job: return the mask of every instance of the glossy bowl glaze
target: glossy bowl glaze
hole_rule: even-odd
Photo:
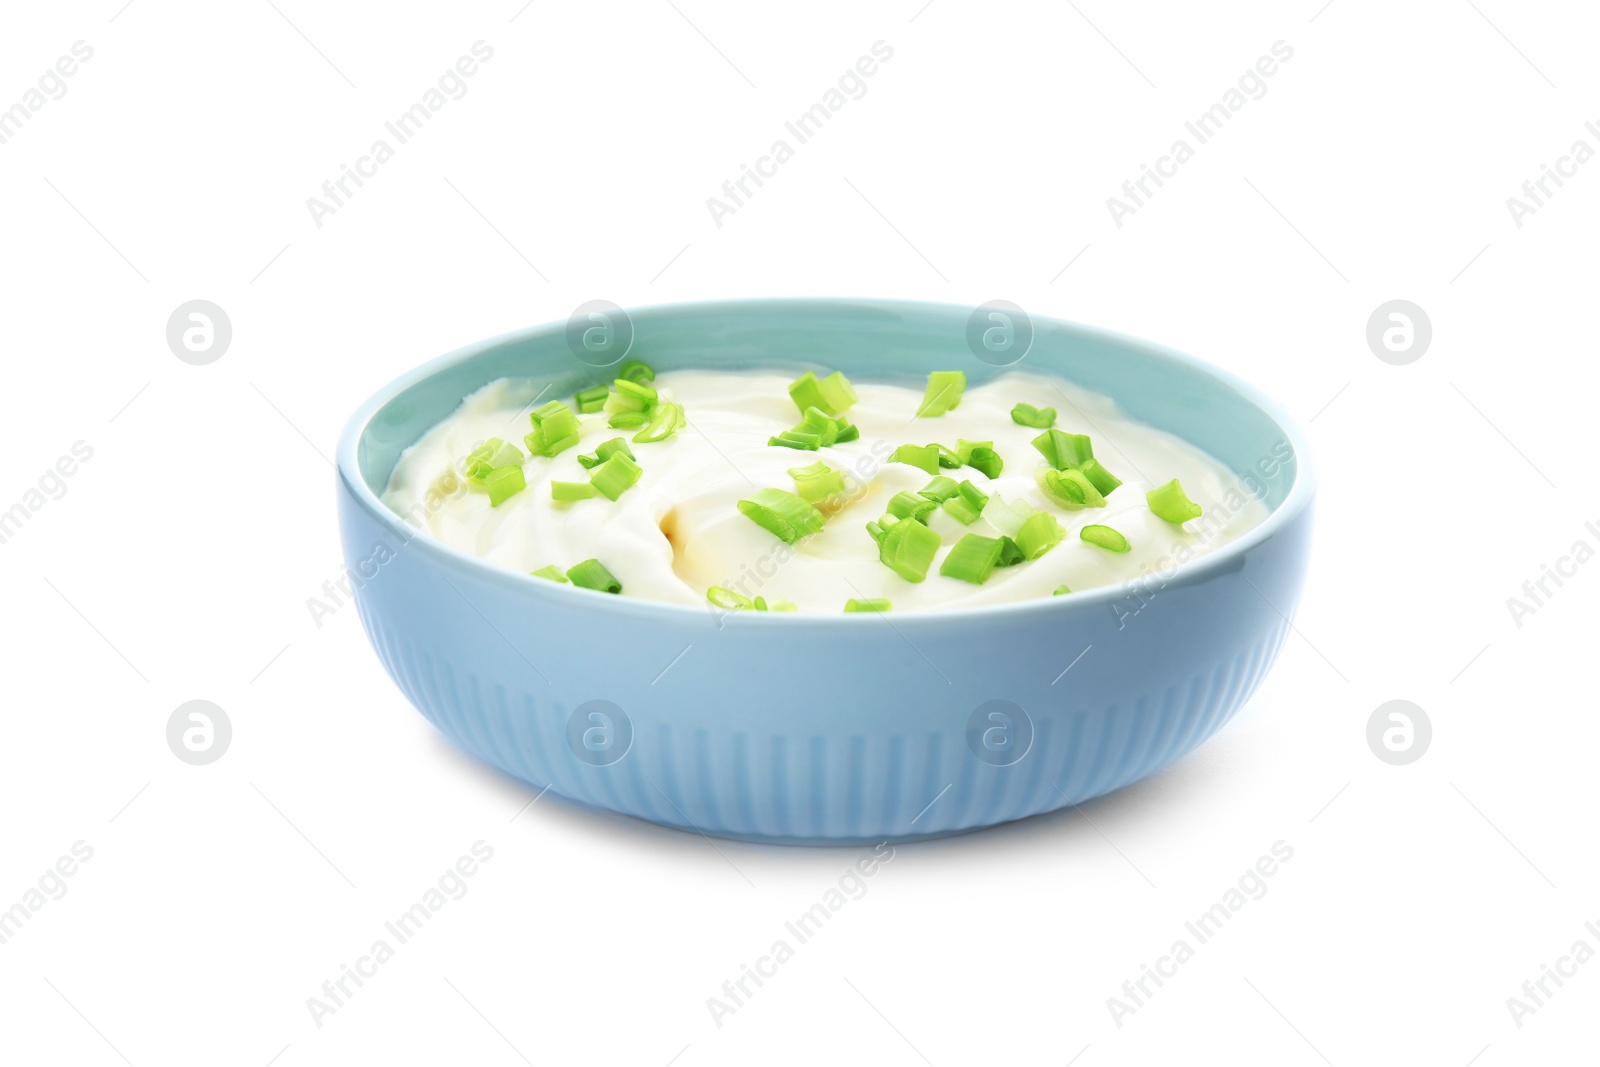
[[[480,386],[504,375],[549,380],[562,397],[604,376],[575,355],[563,322],[470,345],[388,384],[355,412],[338,445],[337,469],[343,545],[363,623],[381,662],[409,701],[458,746],[531,785],[589,805],[705,834],[794,843],[833,844],[901,840],[960,832],[1054,810],[1122,787],[1164,766],[1213,735],[1247,700],[1273,662],[1288,631],[1307,564],[1313,485],[1303,431],[1252,387],[1186,356],[1143,342],[1060,321],[1036,319],[1020,369],[1057,376],[1114,398],[1131,417],[1178,435],[1228,465],[1271,510],[1265,522],[1218,550],[1131,587],[1107,587],[1019,604],[895,615],[720,613],[599,593],[503,570],[419,534],[378,500],[400,453]],[[967,341],[974,308],[888,301],[814,299],[691,304],[632,310],[632,355],[661,369],[842,369],[850,378],[921,385],[930,369],[962,368],[976,385],[1003,372]]]

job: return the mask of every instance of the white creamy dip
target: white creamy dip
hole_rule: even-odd
[[[693,606],[704,606],[709,586],[794,602],[802,612],[839,613],[850,598],[889,598],[894,612],[1014,602],[1135,580],[1215,550],[1264,520],[1268,509],[1215,459],[1171,435],[1125,418],[1109,399],[1050,378],[1013,372],[967,390],[955,409],[937,417],[915,417],[924,393],[909,386],[853,382],[859,400],[843,415],[860,430],[860,439],[812,452],[772,446],[767,441],[801,420],[787,389],[794,374],[682,370],[661,373],[650,385],[685,409],[688,425],[661,443],[632,443],[633,429],[611,429],[602,413],[583,415],[580,443],[554,456],[523,459],[527,488],[492,508],[487,493],[461,479],[453,492],[441,493],[434,486],[484,440],[498,437],[521,448],[538,388],[526,381],[502,379],[479,389],[400,457],[382,499],[389,507],[442,543],[520,573],[597,558],[621,583],[623,595]],[[938,473],[1056,516],[1066,538],[1035,560],[996,569],[982,586],[938,574],[946,552],[966,533],[1001,536],[983,515],[968,527],[939,509],[927,521],[943,542],[923,582],[910,583],[879,561],[879,547],[866,529],[898,491],[920,491],[933,477],[923,469],[887,460],[898,445],[938,443],[954,449],[959,438],[992,442],[1005,467],[994,480],[970,466]],[[1095,457],[1122,481],[1101,507],[1067,511],[1048,500],[1034,479],[1045,460],[1031,442],[1042,431],[1013,422],[1010,412],[1018,402],[1057,409],[1056,428],[1091,436]],[[849,502],[827,515],[826,528],[790,547],[740,512],[736,503],[761,488],[796,489],[788,470],[821,461],[845,473]],[[552,501],[550,481],[586,482],[591,474],[576,458],[617,435],[626,438],[644,473],[616,502],[601,496],[565,504]],[[1176,477],[1203,515],[1178,527],[1152,514],[1145,493]],[[1090,524],[1108,525],[1127,537],[1131,550],[1119,554],[1079,539],[1079,529]],[[577,410],[572,398],[542,395],[539,404],[558,398]]]

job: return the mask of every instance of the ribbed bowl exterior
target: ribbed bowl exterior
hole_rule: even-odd
[[[599,593],[577,596],[557,614],[540,610],[515,586],[451,573],[416,541],[401,546],[343,491],[341,495],[347,559],[353,573],[380,543],[394,552],[356,593],[360,616],[379,658],[408,700],[457,745],[515,777],[578,802],[693,831],[744,839],[837,844],[942,835],[1024,818],[1106,794],[1163,767],[1210,737],[1245,703],[1273,663],[1288,631],[1303,568],[1309,513],[1241,557],[1240,565],[1200,581],[1172,583],[1144,599],[1073,613],[1047,627],[989,619],[978,629],[947,617],[925,626],[916,619],[850,619],[850,630],[782,629],[761,618],[693,616],[675,627],[613,615]],[[974,710],[998,699],[1022,709],[1031,725],[1031,745],[1009,766],[986,762],[968,736]],[[568,732],[574,710],[596,699],[621,707],[632,727],[631,743],[614,763],[585,762]]]
[[[555,397],[604,379],[558,323],[477,343],[416,370],[376,393],[351,419],[338,446],[338,490],[344,551],[364,626],[383,665],[410,702],[456,744],[517,778],[583,804],[707,834],[797,843],[871,842],[955,833],[1051,811],[1115,790],[1170,763],[1215,733],[1250,697],[1285,641],[1306,568],[1313,488],[1302,431],[1246,383],[1162,347],[1056,320],[1027,319],[1013,308],[1010,321],[1027,340],[1026,370],[1060,376],[1114,398],[1129,415],[1193,442],[1229,466],[1272,512],[1264,523],[1213,553],[1127,587],[966,611],[831,615],[699,611],[584,590],[502,570],[416,534],[377,499],[399,454],[485,382],[509,375],[544,378]],[[976,384],[1004,371],[975,340],[996,317],[993,309],[869,300],[756,300],[632,310],[632,349],[659,369],[827,366],[861,378],[919,384],[931,368],[963,367]]]

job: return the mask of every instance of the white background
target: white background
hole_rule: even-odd
[[[1152,1063],[1226,1054],[1230,1062],[1505,1064],[1591,1060],[1600,962],[1586,964],[1518,1028],[1505,1003],[1600,921],[1600,867],[1594,858],[1597,562],[1586,565],[1518,628],[1505,603],[1600,520],[1594,481],[1597,161],[1516,227],[1505,202],[1600,119],[1595,13],[1582,5],[1453,0],[1192,4],[732,4],[710,0],[321,4],[295,0],[99,0],[9,8],[0,41],[0,107],[11,105],[79,39],[95,54],[0,151],[0,265],[6,386],[0,393],[0,511],[18,502],[77,440],[94,454],[0,551],[6,625],[6,734],[0,753],[0,909],[17,902],[79,840],[94,854],[0,951],[0,1060],[86,1064],[539,1063]],[[1295,633],[1258,695],[1218,737],[1165,773],[1083,808],[944,842],[903,847],[816,939],[719,1029],[705,1007],[861,854],[719,843],[544,801],[450,749],[389,683],[348,607],[314,625],[306,603],[340,572],[328,455],[351,408],[398,372],[470,340],[565,316],[581,302],[857,294],[975,303],[993,298],[1173,344],[1251,378],[1310,423],[1322,472],[1316,553]],[[319,229],[305,204],[481,38],[495,54],[426,128]],[[895,54],[827,127],[719,229],[704,204],[881,39]],[[494,855],[436,919],[319,1028],[306,1004],[479,839]],[[1294,57],[1147,205],[1117,228],[1105,204],[1280,39]],[[1106,1005],[1280,839],[1294,854],[1219,935],[1119,1028]],[[180,363],[164,342],[168,314],[195,297],[217,301],[233,320],[232,347],[209,367]],[[1394,297],[1416,301],[1433,321],[1432,347],[1409,367],[1380,363],[1363,336],[1372,309]],[[1395,768],[1368,751],[1364,728],[1376,705],[1399,697],[1425,708],[1435,736],[1423,759]],[[235,736],[220,762],[193,768],[167,750],[167,717],[195,697],[224,707]]]

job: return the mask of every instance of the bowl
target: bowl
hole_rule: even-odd
[[[531,786],[583,804],[706,835],[797,844],[878,843],[965,832],[1077,804],[1146,777],[1204,742],[1250,698],[1284,643],[1302,584],[1310,537],[1313,482],[1303,430],[1258,391],[1228,374],[1158,345],[1016,311],[1013,326],[1032,329],[1019,369],[1059,376],[1115,399],[1131,417],[1185,439],[1230,467],[1270,510],[1266,520],[1213,553],[1175,565],[1142,582],[990,607],[879,614],[720,613],[581,589],[498,568],[433,540],[394,514],[378,499],[400,454],[479,386],[506,375],[552,381],[555,396],[598,381],[600,358],[576,342],[586,320],[540,326],[467,346],[389,383],[357,409],[340,438],[336,467],[343,552],[354,581],[360,618],[382,665],[408,700],[456,745]],[[962,368],[976,385],[1001,373],[1018,352],[977,343],[988,316],[970,307],[877,300],[813,299],[693,303],[613,313],[619,329],[631,318],[631,354],[660,369],[840,369],[850,378],[921,385],[930,369]]]

